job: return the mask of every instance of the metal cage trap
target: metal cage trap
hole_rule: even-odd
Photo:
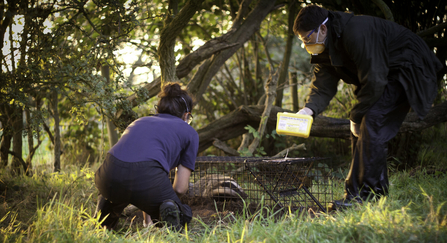
[[[216,200],[238,200],[243,199],[249,203],[262,204],[273,207],[278,206],[281,208],[290,207],[293,211],[312,208],[315,211],[321,211],[326,212],[329,203],[333,201],[333,187],[331,177],[331,160],[328,158],[286,158],[251,157],[247,158],[241,157],[220,157],[205,156],[201,157],[197,157],[196,162],[195,170],[192,174],[188,195],[196,197],[210,197]]]

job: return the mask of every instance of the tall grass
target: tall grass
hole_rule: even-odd
[[[213,223],[207,224],[200,218],[195,218],[182,233],[173,232],[166,228],[149,227],[144,229],[141,222],[135,220],[130,223],[123,223],[122,229],[117,232],[110,232],[100,227],[97,218],[93,218],[97,193],[94,183],[94,171],[98,164],[91,167],[78,168],[74,166],[68,166],[58,173],[51,173],[51,168],[38,168],[32,177],[20,176],[13,176],[6,170],[0,171],[0,242],[394,242],[447,242],[447,180],[446,167],[447,163],[445,133],[445,127],[435,131],[440,139],[426,139],[419,154],[420,168],[413,171],[391,171],[390,176],[390,195],[374,203],[366,203],[344,211],[313,215],[307,212],[281,214],[264,208],[253,214],[247,209],[238,214],[217,214]],[[334,195],[339,196],[343,194],[343,180],[336,180],[334,186]]]
[[[125,227],[118,232],[110,232],[99,227],[96,219],[92,217],[97,193],[94,187],[92,170],[86,168],[56,173],[39,174],[32,177],[14,177],[2,172],[1,182],[6,188],[2,195],[2,205],[0,211],[0,241],[5,242],[183,242],[187,241],[194,242],[447,242],[447,192],[442,185],[447,185],[447,177],[445,173],[434,175],[421,171],[412,177],[406,172],[398,172],[390,176],[391,186],[390,196],[373,203],[368,203],[340,212],[332,212],[311,217],[305,212],[301,214],[287,213],[278,219],[278,214],[267,210],[251,215],[247,209],[240,215],[229,214],[225,216],[218,216],[213,224],[207,225],[199,218],[194,218],[188,228],[181,233],[172,232],[165,228],[143,228],[141,222],[136,222],[133,226]]]

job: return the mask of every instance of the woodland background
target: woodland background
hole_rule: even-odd
[[[296,112],[304,104],[312,70],[307,53],[292,31],[293,22],[300,9],[307,4],[318,4],[330,10],[346,11],[385,18],[403,25],[422,37],[444,65],[438,77],[438,94],[434,105],[426,119],[421,122],[413,112],[408,115],[399,134],[390,144],[389,162],[399,168],[418,166],[422,137],[427,128],[436,129],[444,128],[447,120],[447,81],[446,77],[447,41],[445,36],[447,12],[446,2],[438,0],[321,0],[317,1],[233,0],[144,1],[140,0],[46,0],[7,0],[0,3],[1,71],[0,78],[0,117],[1,127],[0,168],[10,168],[10,172],[31,174],[33,168],[40,165],[34,160],[36,151],[43,150],[51,152],[52,160],[44,162],[58,172],[65,165],[82,166],[86,164],[101,161],[108,149],[115,143],[126,126],[136,118],[153,114],[162,83],[180,81],[196,99],[192,126],[198,131],[200,138],[200,155],[272,156],[289,150],[288,156],[331,156],[342,165],[349,163],[350,150],[348,114],[355,101],[352,87],[340,82],[339,91],[326,111],[316,118],[308,139],[277,135],[275,131],[276,113],[282,111]]]

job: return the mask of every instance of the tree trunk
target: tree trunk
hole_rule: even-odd
[[[247,65],[247,71],[250,75],[251,87],[252,100],[252,104],[256,104],[259,99],[262,95],[262,91],[261,87],[264,87],[262,80],[260,77],[260,74],[255,73],[259,71],[262,71],[258,69],[260,60],[258,60],[257,49],[256,36],[255,34],[250,38],[250,42],[251,42],[254,49],[253,51],[255,56],[253,61],[249,57],[245,59],[253,66],[253,74],[255,75],[252,75],[250,69],[248,69],[249,65]],[[254,66],[253,64],[254,61]]]
[[[254,50],[253,50],[255,58],[255,82],[261,84],[264,86],[262,78],[261,79],[262,73],[262,68],[260,62],[259,44],[257,35],[253,35],[252,40],[253,38],[253,46]],[[262,96],[262,94],[256,90],[257,96],[257,102]]]
[[[33,149],[34,151],[34,142],[33,131],[31,121],[31,113],[28,108],[25,112],[26,118],[26,122],[27,126],[26,126],[28,142],[28,149],[29,153],[27,157],[26,164],[26,170],[27,172],[30,171],[31,167],[32,158],[34,154]]]
[[[189,22],[189,21],[194,15],[201,7],[203,0],[189,0],[185,5],[179,13],[177,7],[177,0],[169,0],[169,9],[171,14],[168,14],[165,20],[165,27],[161,32],[160,37],[160,41],[158,49],[158,53],[159,61],[161,72],[161,83],[162,87],[166,82],[173,82],[178,80],[176,73],[175,59],[175,55],[174,50],[176,37],[180,34],[183,29]],[[173,19],[171,13],[174,16]]]
[[[20,159],[22,159],[23,139],[22,135],[23,131],[23,111],[21,107],[13,105],[15,112],[12,114],[13,118],[13,151],[15,156],[13,156],[12,163],[12,167],[15,172],[20,173],[22,165]],[[25,167],[24,170],[26,169]]]
[[[160,42],[158,50],[159,60],[162,76],[157,78],[152,82],[146,85],[142,88],[148,91],[147,99],[156,96],[161,90],[164,82],[175,81],[186,76],[194,67],[217,52],[235,45],[231,44],[225,43],[218,39],[213,39],[194,52],[190,54],[181,60],[177,68],[175,66],[175,59],[173,59],[173,49],[175,44],[175,40],[182,30],[188,23],[190,19],[201,6],[203,0],[189,0],[179,13],[175,15],[172,20],[165,22],[168,25],[163,28],[160,37]],[[120,107],[113,118],[114,124],[122,131],[134,120],[138,117],[131,109],[139,104],[140,99],[137,99],[138,95],[135,93],[128,97],[125,101],[130,106],[124,105]],[[175,5],[173,1],[171,4]],[[173,78],[173,73],[175,74]]]
[[[297,112],[299,108],[298,100],[298,88],[297,73],[295,72],[290,72],[289,74],[289,78],[290,94],[292,102],[292,110],[293,112]]]
[[[11,144],[12,137],[10,134],[4,133],[3,134],[1,140],[0,148],[1,160],[0,164],[0,168],[3,168],[7,166],[8,164],[8,159],[9,157],[8,152],[10,148]]]
[[[8,105],[4,103],[5,104],[0,104],[1,112],[0,110],[1,116],[0,114],[2,129],[2,133],[0,147],[0,157],[1,161],[0,168],[6,167],[8,165],[9,151],[11,146],[12,134],[12,127],[10,123],[9,122],[11,115],[11,113]]]
[[[57,104],[58,106],[58,95],[57,90],[54,90],[52,96],[52,101],[54,121],[54,168],[54,172],[59,172],[61,168],[61,162],[60,158],[61,156],[61,149],[60,128],[60,121]]]
[[[109,146],[111,147],[117,143],[118,139],[118,134],[116,130],[116,127],[110,118],[106,117],[107,130],[108,134]],[[108,85],[110,85],[110,68],[108,65],[105,65],[101,66],[101,75],[106,78]]]
[[[288,29],[286,41],[286,46],[280,71],[278,81],[278,86],[275,105],[282,108],[282,103],[285,85],[286,83],[286,79],[288,75],[288,70],[292,49],[293,41],[295,37],[293,30],[294,21],[297,10],[295,4],[297,3],[293,1],[293,2],[289,4],[288,9]]]
[[[27,157],[25,162],[26,168],[26,175],[31,176],[32,174],[31,167],[32,169],[32,160],[35,154],[35,153],[42,143],[42,141],[40,137],[40,131],[36,130],[37,139],[37,143],[34,147],[34,137],[31,120],[32,120],[31,116],[33,115],[31,113],[28,109],[26,113],[27,119],[27,123],[28,137],[28,141],[29,153]],[[36,97],[35,102],[36,106],[36,110],[40,111],[41,105],[41,99]],[[32,98],[30,96],[30,102],[32,102]]]

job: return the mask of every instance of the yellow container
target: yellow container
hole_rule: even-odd
[[[309,136],[313,120],[313,117],[309,115],[302,115],[293,113],[281,112],[277,112],[277,120],[276,133],[283,135],[289,135],[307,138]]]

